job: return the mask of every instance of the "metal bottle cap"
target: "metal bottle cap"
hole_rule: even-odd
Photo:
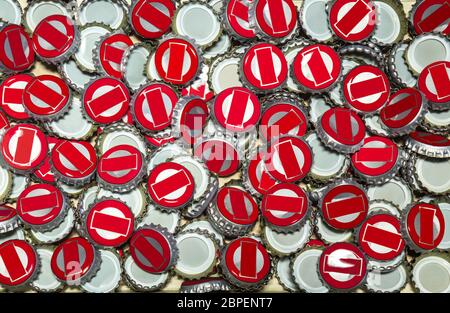
[[[356,44],[350,44],[341,46],[338,50],[339,55],[346,57],[355,59],[357,61],[361,64],[365,64],[370,65],[377,66],[384,69],[385,63],[385,57],[383,52],[377,45],[370,41],[365,41],[367,42]]]
[[[199,219],[197,220],[192,220],[185,224],[184,224],[182,229],[183,231],[188,230],[192,230],[199,229],[199,230],[208,232],[211,237],[217,242],[221,249],[224,245],[224,239],[223,235],[218,232],[212,225],[208,220],[203,219]]]
[[[95,23],[90,23],[80,28],[80,45],[78,51],[75,53],[74,58],[81,70],[91,73],[96,71],[94,60],[94,50],[98,41],[104,36],[110,33],[111,29],[107,26],[103,24]]]
[[[114,30],[121,28],[127,27],[128,5],[125,1],[119,0],[102,1],[100,0],[92,1],[84,0],[80,5],[78,11],[78,20],[81,25],[85,25],[89,23],[95,22],[102,23],[108,26]]]
[[[429,65],[435,62],[450,59],[450,40],[442,35],[435,33],[425,33],[414,38],[410,43],[404,54],[405,59],[409,67],[413,72],[417,76]],[[430,54],[428,51],[433,51],[436,53]]]
[[[390,51],[386,61],[387,69],[391,79],[398,85],[402,87],[414,87],[418,81],[410,70],[403,56],[408,46],[409,41],[405,41],[395,45]]]
[[[7,200],[9,202],[14,202],[26,187],[30,184],[30,180],[29,176],[17,175],[19,174],[12,173],[12,183],[11,192]]]
[[[370,214],[379,213],[387,213],[391,215],[399,218],[401,212],[399,207],[395,204],[389,201],[385,200],[371,200],[369,203],[369,208],[368,212],[370,216]]]
[[[140,227],[147,224],[152,224],[159,225],[168,229],[169,232],[174,233],[177,231],[181,221],[181,216],[180,212],[175,211],[171,212],[167,212],[163,210],[158,208],[154,204],[149,204],[146,212],[142,217],[140,223],[136,226]]]
[[[240,80],[239,69],[241,57],[239,54],[228,53],[224,55],[219,57],[212,61],[208,75],[209,84],[216,95],[228,88],[235,87],[241,87],[243,86]]]
[[[225,237],[234,238],[245,235],[254,227],[259,215],[258,206],[255,200],[250,194],[243,190],[241,186],[235,181],[231,181],[230,183],[219,189],[215,198],[208,208],[208,218],[212,225]]]
[[[298,92],[302,92],[297,84],[293,79],[292,68],[292,64],[299,51],[311,43],[306,40],[297,38],[294,40],[288,41],[285,45],[284,43],[282,50],[285,56],[288,66],[288,77],[286,87],[289,91]]]
[[[364,138],[366,131],[364,123],[360,117],[354,112],[349,109],[343,108],[332,108],[324,113],[321,117],[316,126],[317,134],[324,144],[328,147],[341,153],[352,153],[358,151],[364,143]]]
[[[355,289],[365,282],[367,274],[367,260],[363,252],[353,244],[347,243],[335,243],[326,248],[325,249],[320,256],[318,269],[321,280],[330,288],[341,291],[347,291]],[[350,262],[351,266],[347,266]]]
[[[310,133],[305,139],[308,144],[311,148],[312,152],[314,156],[310,172],[308,173],[309,177],[315,181],[324,182],[328,181],[332,179],[338,178],[345,174],[349,168],[350,164],[350,159],[346,155],[338,153],[326,147],[320,140],[316,133]]]
[[[257,43],[248,48],[241,61],[239,74],[242,82],[246,87],[255,92],[258,93],[272,92],[280,89],[285,85],[288,75],[288,65],[285,57],[281,50],[277,46],[267,43]]]
[[[173,20],[172,27],[173,31],[178,35],[184,36],[193,40],[203,49],[210,46],[217,41],[220,37],[222,30],[221,24],[212,7],[208,4],[202,1],[191,1],[181,4],[177,9]]]
[[[392,271],[388,272],[374,271],[369,271],[366,280],[365,287],[369,292],[380,293],[396,293],[401,291],[406,285],[409,279],[409,271],[406,265],[402,264]]]
[[[220,265],[225,279],[237,287],[247,290],[257,290],[262,288],[272,276],[272,266],[270,256],[262,244],[254,238],[248,237],[241,237],[230,242],[225,248],[221,255]]]
[[[135,147],[128,145],[119,145],[110,149],[103,154],[99,160],[97,175],[97,178],[99,185],[106,189],[116,192],[123,193],[128,192],[135,188],[142,180],[146,172],[146,165],[145,160],[141,152]]]
[[[21,23],[22,17],[22,10],[21,6],[17,0],[5,0],[0,2],[0,18],[3,22],[0,22],[0,27],[1,27],[6,23],[11,24],[15,24],[19,25]]]
[[[339,106],[343,106],[345,103],[343,96],[342,97],[343,93],[342,87],[343,89],[343,84],[342,82],[343,76],[347,75],[350,71],[357,67],[361,65],[361,62],[351,57],[346,56],[342,56],[341,59],[342,74],[340,78],[338,83],[328,92],[329,100],[331,100],[332,104]]]
[[[183,281],[180,287],[179,293],[201,293],[218,292],[222,292],[231,291],[232,287],[224,280],[221,278],[209,277],[211,278],[207,278],[196,280]]]
[[[403,4],[396,0],[374,0],[373,3],[376,9],[376,21],[377,25],[375,30],[371,39],[380,45],[392,45],[402,40],[408,31],[408,23],[404,9]]]
[[[304,0],[300,9],[299,15],[300,19],[300,23],[306,35],[312,39],[321,42],[328,42],[332,40],[333,36],[328,26],[328,19],[326,9],[327,0]]]
[[[327,4],[329,23],[329,25],[333,33],[341,40],[349,42],[357,42],[362,41],[371,37],[376,28],[375,18],[376,12],[376,8],[373,2],[369,0],[357,1],[357,2],[350,0],[338,1],[334,0],[333,2]]]
[[[429,193],[439,195],[447,194],[450,190],[450,182],[447,176],[443,173],[447,173],[450,169],[450,159],[431,159],[417,156],[412,158],[409,169],[415,180],[419,188],[429,192]]]
[[[172,122],[172,135],[177,138],[182,138],[188,145],[194,144],[198,138],[202,135],[204,128],[209,117],[209,109],[206,101],[197,96],[186,96],[179,99],[173,111]]]
[[[441,158],[446,159],[450,158],[450,140],[443,136],[437,135],[431,133],[419,131],[414,131],[406,138],[405,145],[408,149],[414,152],[427,157],[434,158]]]
[[[80,43],[80,34],[78,29],[74,22],[70,17],[63,15],[50,15],[39,22],[34,31],[32,39],[33,43],[33,47],[37,55],[45,62],[53,64],[59,63],[67,60],[78,50]]]
[[[214,269],[217,261],[218,249],[214,239],[207,232],[198,229],[194,230],[187,230],[180,233],[176,236],[176,244],[179,251],[179,258],[175,266],[175,271],[180,277],[191,279],[198,279],[209,275]]]
[[[230,35],[238,40],[247,40],[254,39],[256,35],[255,31],[250,24],[250,13],[249,11],[251,2],[246,0],[227,0],[223,5],[221,14],[222,18],[223,25],[227,31]]]
[[[450,227],[447,226],[450,225],[450,199],[447,197],[443,197],[434,200],[433,203],[439,206],[444,217],[445,224],[446,226],[444,231],[444,235],[441,241],[438,246],[438,249],[443,250],[448,250],[450,247]]]
[[[413,198],[412,192],[408,186],[404,181],[399,178],[394,178],[381,185],[376,186],[374,185],[368,187],[367,194],[370,200],[383,200],[394,203],[396,205],[402,210],[412,202]]]
[[[294,80],[299,86],[302,91],[313,93],[318,93],[331,90],[338,82],[342,71],[341,59],[335,50],[327,45],[316,44],[306,46],[299,51],[291,66],[291,75],[293,75]]]
[[[380,116],[375,114],[376,115],[365,115],[363,118],[365,124],[367,129],[370,134],[379,136],[383,137],[387,137],[391,135],[382,125],[382,124]]]
[[[450,61],[437,61],[425,67],[419,76],[418,85],[419,90],[422,91],[430,102],[431,109],[440,111],[444,111],[450,109],[450,88],[448,87],[450,83]],[[448,56],[446,60],[449,60]]]
[[[5,205],[1,205],[0,208],[0,234],[2,234],[10,232],[19,227],[19,217],[16,211],[17,210],[12,207]]]
[[[352,237],[352,231],[350,230],[344,231],[340,231],[333,228],[328,225],[321,216],[320,212],[316,211],[313,215],[314,229],[316,235],[324,242],[328,244],[339,242],[351,241]]]
[[[47,231],[39,231],[32,229],[31,230],[32,239],[41,244],[48,244],[58,242],[62,240],[68,236],[72,231],[73,227],[75,223],[75,218],[74,214],[73,209],[69,208],[65,217],[63,221],[55,228],[51,230]]]
[[[147,272],[155,274],[166,272],[170,270],[176,264],[179,257],[179,253],[176,241],[172,234],[165,228],[152,224],[148,225],[144,225],[135,232],[130,240],[130,252],[134,260],[141,269]]]
[[[449,7],[447,2],[439,0],[432,0],[430,1],[415,1],[409,13],[410,22],[415,33],[419,34],[431,32],[439,32],[445,35],[450,35],[450,25],[448,21],[448,11]]]
[[[2,140],[1,161],[14,172],[25,174],[32,172],[44,161],[48,151],[48,147],[46,138],[43,132],[36,126],[32,124],[16,124],[16,125],[7,129],[3,136]]]
[[[312,270],[318,268],[320,257],[323,252],[323,248],[308,248],[296,254],[291,260],[290,267],[292,276],[295,283],[300,289],[308,293],[325,293],[329,292],[329,288],[324,284],[320,278],[317,270]]]
[[[313,96],[309,99],[308,103],[309,111],[309,119],[311,123],[315,126],[320,120],[321,116],[327,111],[332,108],[332,107],[328,100],[325,98],[321,96]]]
[[[23,240],[10,240],[0,244],[0,257],[3,262],[4,270],[0,275],[0,284],[7,288],[20,288],[26,286],[36,278],[40,270],[40,260],[33,246],[25,241]]]
[[[283,233],[275,231],[271,227],[267,226],[264,227],[262,233],[262,239],[266,246],[269,251],[276,255],[281,256],[287,256],[296,253],[300,250],[304,248],[306,244],[309,240],[312,234],[311,222],[307,220],[302,227],[295,231],[287,233]]]
[[[249,156],[245,162],[243,168],[243,185],[252,195],[260,197],[263,194],[273,186],[277,184],[277,181],[270,176],[267,171],[264,165],[265,150],[260,151],[256,150],[249,153]]]
[[[46,0],[42,1],[32,0],[27,6],[25,10],[23,21],[24,25],[31,34],[40,22],[44,19],[51,15],[55,15],[56,14],[71,17],[71,15],[66,7],[66,4],[61,1],[57,0]]]
[[[186,155],[187,153],[185,149],[181,145],[176,142],[169,142],[162,145],[153,152],[151,157],[148,162],[148,172],[150,172],[153,168],[162,163],[166,162],[171,159],[180,155]]]
[[[139,43],[131,46],[125,51],[122,57],[121,64],[122,77],[125,83],[131,92],[135,92],[148,83],[148,79],[145,73],[146,67],[150,57],[151,51],[151,46],[145,43]]]
[[[73,90],[81,94],[84,90],[86,85],[92,80],[98,78],[97,74],[90,73],[84,72],[79,68],[77,64],[74,60],[71,59],[67,61],[60,64],[57,69],[60,75]]]
[[[59,280],[69,285],[81,285],[91,280],[97,273],[101,266],[102,260],[99,251],[85,239],[80,237],[74,237],[69,239],[68,239],[55,248],[51,260],[51,268],[53,273],[57,278]],[[65,269],[75,268],[77,270],[67,270]]]
[[[402,212],[402,233],[409,247],[415,251],[420,252],[430,251],[434,249],[439,245],[443,238],[446,226],[444,216],[439,206],[433,204],[423,203],[419,202],[419,203],[412,204]]]
[[[9,73],[21,72],[27,70],[33,65],[35,58],[35,54],[32,45],[32,41],[22,26],[13,24],[9,24],[1,28],[0,33],[0,68],[2,72]]]
[[[159,38],[169,31],[171,26],[173,17],[176,7],[174,1],[170,0],[133,0],[130,8],[128,17],[129,23],[137,35],[146,39],[154,39]]]
[[[55,276],[52,272],[51,265],[50,265],[53,252],[53,248],[42,246],[36,248],[36,252],[40,260],[41,268],[40,272],[36,278],[32,283],[31,281],[31,287],[35,290],[39,292],[44,292],[48,293],[52,292],[56,292],[62,289],[63,285]]]
[[[118,121],[125,115],[129,108],[130,98],[129,92],[124,83],[117,79],[109,77],[101,77],[91,82],[87,85],[82,97],[83,112],[87,118],[96,123],[105,124],[113,123]]]
[[[170,272],[168,272],[157,274],[149,273],[141,269],[133,259],[131,255],[126,258],[123,267],[125,281],[133,290],[140,291],[154,291],[162,289],[166,284],[170,277]]]
[[[394,142],[384,137],[371,136],[365,138],[363,146],[358,151],[352,155],[351,160],[352,167],[356,175],[366,182],[373,184],[382,184],[395,176],[398,172],[403,162],[403,151],[399,149]]]
[[[443,253],[438,254],[436,253],[429,253],[422,255],[414,261],[411,273],[413,286],[418,291],[422,293],[450,293],[450,286],[448,283],[448,278],[450,275],[450,261],[447,255]]]
[[[46,184],[36,184],[28,187],[21,193],[17,200],[17,213],[24,224],[37,231],[48,231],[54,229],[63,222],[69,208],[68,200],[65,196],[59,189],[52,185]]]
[[[90,293],[103,293],[114,292],[118,288],[121,281],[121,276],[122,272],[121,261],[117,253],[111,250],[100,250],[100,256],[102,260],[100,269],[95,276],[90,281],[83,284],[79,287],[83,290]]]
[[[283,287],[283,289],[289,292],[295,292],[299,291],[299,289],[296,284],[292,275],[291,272],[290,266],[291,260],[289,257],[285,257],[278,259],[275,269],[275,275],[277,279],[279,284]]]

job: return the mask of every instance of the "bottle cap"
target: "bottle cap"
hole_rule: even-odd
[[[212,61],[209,71],[208,76],[208,81],[211,88],[214,93],[217,94],[229,88],[234,87],[241,87],[243,86],[240,80],[239,70],[241,55],[233,53],[228,53],[224,55],[219,57]]]
[[[304,190],[298,185],[290,183],[281,183],[270,188],[261,200],[260,208],[263,217],[268,226],[274,231],[282,233],[290,233],[299,230],[305,223],[309,214],[310,205],[308,197]]]
[[[221,256],[220,264],[224,278],[237,287],[247,290],[257,290],[262,288],[267,282],[271,278],[272,272],[271,258],[262,244],[258,241],[250,237],[241,237],[230,242],[225,248]]]
[[[395,45],[394,45],[387,56],[386,60],[387,70],[392,81],[398,85],[402,87],[415,87],[417,80],[412,73],[409,68],[404,57],[403,57],[410,41],[403,41]]]
[[[356,1],[350,0],[338,1],[334,0],[333,2],[328,4],[328,11],[329,25],[333,33],[341,40],[349,42],[359,42],[371,37],[376,28],[375,18],[376,20],[376,8],[373,1],[367,0]]]
[[[1,96],[0,101],[0,107],[6,115],[14,119],[19,120],[25,120],[29,118],[28,114],[25,110],[23,103],[23,98],[24,90],[28,83],[33,80],[33,76],[28,74],[18,74],[7,77],[0,85],[0,92]]]
[[[99,185],[106,189],[116,192],[123,193],[130,191],[136,187],[142,180],[146,172],[146,166],[144,157],[138,149],[129,145],[119,145],[110,149],[103,154],[99,160],[97,175],[97,178]]]
[[[189,279],[197,279],[208,276],[214,269],[217,261],[218,251],[218,247],[214,239],[210,236],[208,232],[197,229],[195,230],[186,230],[180,233],[176,237],[176,244],[179,251],[179,258],[175,266],[175,272],[181,277]]]
[[[163,81],[176,85],[186,85],[196,78],[200,72],[202,61],[202,57],[197,46],[189,40],[183,37],[169,37],[161,41],[155,51],[155,58],[154,60],[157,72]],[[180,60],[184,60],[181,63]]]
[[[236,132],[247,132],[256,127],[261,115],[261,107],[257,96],[248,89],[241,87],[232,87],[224,90],[217,95],[214,101],[213,110],[213,116],[219,125],[229,131]]]
[[[59,189],[52,185],[46,184],[36,184],[28,187],[21,193],[17,200],[17,213],[24,224],[37,231],[48,231],[54,229],[63,222],[69,208],[69,204],[63,193]]]
[[[60,138],[68,139],[81,140],[85,140],[89,138],[93,134],[96,129],[96,127],[92,122],[85,118],[82,112],[81,103],[80,98],[76,97],[72,97],[70,106],[66,114],[60,118],[54,121],[50,121],[45,124],[47,130]]]
[[[291,260],[290,265],[290,269],[293,280],[298,288],[308,293],[325,293],[329,292],[329,288],[322,282],[317,271],[311,270],[318,268],[319,262],[320,257],[323,252],[323,248],[308,248],[302,251],[301,251],[294,256]]]
[[[71,93],[69,88],[61,78],[53,75],[40,75],[32,79],[26,86],[23,93],[23,105],[28,114],[35,119],[45,121],[58,119],[68,111],[71,101]]]
[[[196,220],[192,220],[187,223],[183,225],[182,231],[189,230],[194,230],[199,229],[199,230],[207,232],[216,242],[221,249],[224,245],[224,239],[223,235],[218,232],[208,220],[200,219]]]
[[[447,176],[443,174],[448,172],[450,169],[450,159],[433,159],[421,157],[413,157],[411,161],[411,165],[410,169],[414,179],[419,188],[432,194],[440,195],[441,194],[447,194],[450,190],[450,182]]]
[[[314,156],[312,163],[311,169],[308,177],[315,181],[322,182],[326,182],[331,179],[335,179],[340,177],[346,173],[349,168],[350,164],[349,158],[345,155],[334,151],[326,147],[320,140],[316,133],[310,133],[305,139],[311,149]]]
[[[177,156],[182,155],[187,155],[186,150],[180,145],[176,142],[170,142],[162,145],[155,150],[152,154],[148,162],[148,173],[159,164],[164,163]]]
[[[320,42],[328,42],[332,40],[333,36],[331,31],[328,26],[328,19],[326,10],[327,0],[305,0],[300,8],[299,14],[299,18],[300,24],[306,35],[313,40]]]
[[[411,273],[413,286],[419,293],[450,293],[450,286],[448,283],[448,278],[450,275],[450,261],[447,255],[443,253],[438,254],[436,253],[429,253],[422,255],[414,261]]]
[[[2,234],[10,232],[20,226],[19,217],[20,216],[18,216],[15,208],[5,205],[0,205],[0,234]]]
[[[97,158],[96,151],[89,142],[83,141],[75,141],[63,140],[54,147],[51,153],[52,171],[58,179],[65,183],[76,187],[81,186],[91,181],[95,174],[97,166]]]
[[[140,221],[140,222],[136,227],[140,227],[147,224],[152,224],[159,225],[168,229],[169,232],[174,233],[176,232],[178,228],[181,221],[181,216],[180,212],[175,211],[169,212],[164,211],[158,208],[152,204],[149,204],[147,210]]]
[[[0,33],[0,68],[3,72],[12,73],[24,71],[28,69],[33,65],[35,58],[35,54],[32,45],[32,41],[22,26],[13,24],[9,24],[1,28]],[[11,50],[13,50],[13,54]]]
[[[38,292],[45,292],[47,293],[60,291],[63,287],[63,284],[59,281],[57,279],[53,273],[51,267],[51,260],[53,252],[53,248],[49,247],[41,246],[36,248],[36,252],[40,260],[40,264],[41,268],[40,272],[36,278],[32,283],[31,281],[31,287]]]
[[[11,192],[7,200],[9,202],[14,202],[26,187],[30,184],[30,180],[29,176],[17,175],[19,174],[12,173],[12,183]]]
[[[94,60],[94,51],[98,41],[107,34],[111,33],[111,29],[106,25],[95,22],[96,23],[90,23],[80,27],[80,45],[78,51],[74,55],[74,59],[81,70],[87,72],[92,73],[96,71]]]
[[[359,150],[364,143],[364,138],[366,131],[364,123],[357,113],[347,108],[332,108],[324,113],[321,117],[316,126],[317,134],[324,144],[328,147],[340,153],[353,153]]]
[[[102,1],[92,1],[84,0],[80,5],[78,11],[78,20],[81,25],[86,25],[86,24],[95,22],[102,23],[108,26],[114,30],[121,28],[127,27],[128,5],[125,1],[120,0]]]
[[[19,25],[21,24],[22,16],[22,9],[19,2],[16,0],[5,0],[1,2],[0,7],[0,18],[2,21],[2,23],[0,23],[0,27],[7,23],[10,24],[15,24]]]
[[[165,33],[169,31],[172,24],[172,21],[176,7],[174,1],[170,0],[133,0],[128,14],[129,23],[137,35],[146,39],[154,39],[162,37]]]
[[[340,242],[333,244],[325,248],[320,257],[318,266],[319,276],[325,285],[332,289],[340,291],[347,291],[355,289],[365,282],[367,274],[367,261],[365,256],[362,251],[353,244]]]
[[[373,271],[369,271],[366,280],[365,287],[369,292],[380,293],[396,293],[401,291],[407,285],[409,275],[409,271],[406,265],[402,264],[389,272]]]
[[[433,32],[439,32],[445,35],[450,35],[450,25],[448,21],[448,15],[449,5],[447,2],[440,0],[432,0],[430,1],[415,1],[409,15],[410,22],[415,33],[418,34]]]
[[[408,246],[415,251],[420,252],[430,251],[436,248],[442,240],[446,227],[444,217],[441,210],[438,205],[418,202],[420,203],[414,203],[408,206],[402,213],[402,233]]]
[[[264,139],[270,142],[277,137],[285,135],[298,136],[303,136],[306,134],[308,127],[308,115],[302,102],[294,97],[282,94],[275,94],[274,96],[266,100],[263,105],[264,109],[259,126],[260,133]]]
[[[178,100],[178,96],[174,89],[165,84],[159,83],[150,83],[139,90],[133,97],[132,102],[131,112],[133,116],[133,119],[138,127],[147,133],[153,133],[165,130],[171,125],[173,112]]]
[[[245,235],[254,227],[259,215],[258,206],[254,198],[240,187],[238,183],[233,181],[218,190],[216,197],[208,208],[208,218],[211,223],[220,233],[226,237],[234,238]]]
[[[136,92],[146,84],[148,83],[148,79],[145,73],[146,65],[150,57],[152,47],[146,43],[138,43],[133,45],[126,49],[122,57],[121,64],[122,79],[126,85],[132,92]]]
[[[148,225],[144,225],[135,232],[130,240],[130,252],[134,261],[144,271],[155,274],[166,272],[172,268],[176,264],[179,257],[178,249],[174,236],[165,228],[152,224]]]
[[[289,257],[284,257],[279,259],[278,258],[275,269],[275,275],[279,284],[283,287],[283,289],[289,292],[297,292],[300,290],[299,289],[296,284],[292,275],[291,274],[290,263],[291,261]]]
[[[129,207],[121,201],[111,198],[101,198],[93,202],[85,213],[81,216],[82,222],[82,233],[94,244],[103,247],[115,247],[120,246],[128,241],[132,234],[134,229],[134,216]]]
[[[160,207],[169,210],[181,208],[187,205],[191,201],[196,189],[194,178],[189,170],[185,167],[177,163],[171,162],[164,162],[153,168],[149,175],[148,182],[148,190],[150,198]]]
[[[0,167],[0,203],[4,203],[8,198],[11,193],[13,180],[11,173],[5,168],[1,166]]]
[[[74,22],[70,17],[63,15],[50,15],[39,22],[33,33],[32,40],[34,50],[41,60],[48,63],[54,64],[62,62],[67,60],[78,50],[80,42],[80,34],[78,29]]]
[[[439,244],[437,249],[444,250],[449,249],[450,245],[450,227],[447,226],[450,225],[450,199],[447,197],[442,197],[432,201],[434,204],[438,205],[444,217],[445,225],[446,225],[443,238]]]
[[[321,116],[327,111],[332,108],[332,105],[329,100],[324,97],[316,95],[312,95],[308,101],[309,116],[309,120],[316,128],[316,125],[319,121]]]
[[[155,274],[147,272],[141,269],[133,259],[131,255],[126,258],[126,259],[123,265],[124,277],[125,282],[134,290],[139,291],[154,291],[162,289],[166,284],[170,277],[170,272]]]
[[[42,1],[32,0],[26,7],[23,19],[23,23],[26,29],[31,33],[32,33],[40,22],[47,17],[55,14],[70,17],[71,15],[66,7],[66,5],[64,2],[57,0],[44,0]]]
[[[391,95],[389,100],[385,106],[381,109],[380,113],[381,125],[385,127],[388,131],[388,133],[395,136],[407,134],[414,130],[421,122],[428,109],[427,101],[421,92],[414,88],[406,88],[398,91]]]
[[[450,91],[448,87],[450,83],[450,61],[439,61],[431,64],[424,68],[420,75],[419,74],[418,85],[419,90],[423,92],[428,100],[430,101],[430,105],[431,109],[440,111],[444,111],[450,109]],[[450,42],[449,45],[450,48]]]
[[[93,52],[93,57],[94,63],[98,72],[119,79],[123,79],[123,74],[121,66],[125,51],[133,45],[133,42],[129,36],[120,31],[113,33],[108,33],[100,38],[97,42]]]
[[[385,200],[371,200],[369,203],[369,208],[368,212],[370,216],[370,214],[379,213],[387,213],[398,218],[400,217],[400,208],[395,204],[389,201]]]
[[[182,282],[180,288],[179,293],[205,293],[220,292],[224,292],[231,291],[232,287],[224,280],[222,278],[210,277],[211,278],[206,278],[195,280],[187,280]]]
[[[0,244],[0,256],[5,270],[0,275],[0,284],[7,288],[18,288],[26,286],[36,278],[40,270],[40,260],[33,246],[23,240],[10,240]]]
[[[281,50],[274,45],[267,43],[257,43],[248,48],[245,53],[240,64],[240,70],[239,72],[240,78],[243,84],[252,91],[257,93],[272,92],[282,88],[286,82],[288,74],[288,67],[287,62]]]
[[[68,239],[55,248],[51,260],[51,268],[53,273],[57,278],[59,280],[69,285],[81,285],[91,280],[96,274],[100,268],[102,262],[99,251],[85,239],[80,237],[74,237],[69,239]]]
[[[288,41],[285,45],[284,43],[282,50],[285,56],[288,66],[288,78],[286,83],[286,87],[289,91],[296,92],[302,92],[299,87],[297,83],[293,81],[292,66],[295,58],[298,54],[298,52],[311,43],[303,38],[297,38],[294,40]]]
[[[307,45],[299,51],[291,66],[291,74],[299,86],[302,91],[313,93],[318,93],[331,90],[338,82],[342,70],[341,59],[334,49],[328,46],[320,44]]]
[[[80,286],[83,291],[91,293],[103,293],[114,292],[118,288],[121,281],[121,276],[122,272],[121,263],[120,259],[116,252],[109,250],[100,250],[100,258],[102,259],[100,268],[96,275],[89,281],[85,283]]]
[[[277,181],[270,176],[267,170],[264,165],[265,150],[259,150],[261,151],[256,150],[249,153],[249,156],[245,162],[243,168],[243,186],[253,195],[259,197],[267,192],[269,189],[277,184]]]
[[[352,230],[343,231],[337,230],[331,227],[325,222],[320,213],[317,211],[313,214],[314,220],[313,218],[314,226],[314,231],[320,240],[327,244],[333,244],[331,243],[350,241],[352,240]]]
[[[344,77],[342,92],[346,105],[351,109],[364,114],[377,112],[386,104],[389,99],[390,93],[390,85],[388,77],[377,67],[369,65],[362,65],[354,68]]]
[[[1,158],[3,163],[14,172],[25,174],[35,170],[44,160],[48,151],[48,147],[46,138],[43,132],[36,126],[32,124],[17,124],[7,129],[3,136],[1,144],[2,144]]]
[[[14,231],[0,235],[0,244],[12,240],[25,240],[25,234],[23,230],[23,228],[16,228]]]
[[[264,227],[262,233],[262,238],[268,250],[273,254],[279,256],[286,256],[294,254],[305,247],[306,243],[309,241],[312,234],[312,229],[311,224],[308,219],[299,229],[288,233],[283,233],[275,231],[271,227],[267,226]]]
[[[255,28],[257,36],[263,39],[277,41],[284,39],[293,33],[297,28],[297,8],[292,0],[278,0],[274,1],[264,0],[252,0],[249,13],[250,19],[250,25]]]
[[[400,150],[394,142],[384,137],[371,136],[365,138],[363,146],[358,151],[352,155],[351,160],[352,167],[356,175],[366,182],[372,184],[382,184],[395,176],[398,172],[403,162],[402,150]]]
[[[75,222],[75,218],[74,214],[73,209],[69,208],[65,217],[61,224],[60,224],[55,228],[51,230],[47,231],[38,231],[31,228],[31,235],[33,240],[41,244],[46,244],[55,243],[60,241],[66,238],[72,231]]]
[[[442,35],[435,33],[424,33],[414,38],[409,44],[405,52],[404,56],[407,63],[412,72],[417,76],[427,67],[435,62],[450,59],[450,40]],[[428,51],[436,51],[432,55]]]
[[[349,179],[341,179],[327,186],[324,191],[320,193],[318,207],[326,223],[337,230],[346,230],[354,228],[362,223],[367,216],[368,208],[368,199],[364,187]]]
[[[383,52],[377,45],[370,41],[365,41],[364,44],[360,43],[356,44],[349,44],[341,46],[338,50],[339,55],[342,57],[346,57],[355,60],[361,64],[376,66],[383,68],[385,67],[385,57]],[[361,1],[367,1],[363,0]]]
[[[265,161],[265,166],[269,174],[274,178],[282,182],[295,182],[300,180],[308,174],[311,168],[313,156],[309,145],[299,137],[289,136],[283,136],[271,142],[264,159]]]
[[[208,102],[197,96],[185,96],[179,99],[173,111],[172,122],[172,135],[177,138],[181,138],[189,145],[194,144],[201,135],[209,117]]]
[[[410,133],[405,142],[405,146],[410,150],[421,155],[432,158],[450,158],[450,140],[443,136],[437,135],[431,133],[419,131],[415,131]]]
[[[84,92],[85,87],[89,82],[98,78],[98,75],[96,74],[84,72],[79,68],[76,62],[72,59],[67,61],[60,64],[57,68],[58,72],[68,85],[75,91],[80,94]]]
[[[381,185],[372,185],[368,187],[367,194],[370,200],[382,200],[390,202],[398,206],[401,211],[408,205],[412,202],[413,198],[412,192],[406,183],[402,179],[398,178],[393,178],[386,182]]]
[[[127,87],[122,82],[117,79],[109,77],[102,77],[90,82],[87,86],[82,96],[83,112],[87,118],[96,123],[105,124],[113,123],[119,121],[126,113],[129,107],[130,97]]]
[[[177,34],[191,39],[203,49],[210,46],[218,40],[222,32],[221,24],[218,17],[215,13],[213,9],[209,4],[202,1],[190,1],[182,4],[178,7],[173,20],[172,27],[173,32]]]
[[[346,105],[345,100],[343,96],[343,88],[342,77],[347,75],[350,71],[362,64],[360,61],[352,57],[349,57],[344,55],[341,59],[342,74],[339,79],[338,83],[334,85],[334,87],[329,91],[328,96],[328,100],[332,102],[332,104],[338,106],[342,106]]]
[[[250,24],[250,15],[249,10],[251,2],[244,0],[226,0],[222,7],[222,21],[223,25],[229,34],[234,38],[238,40],[250,40],[255,38],[256,34],[254,28]]]
[[[391,136],[391,134],[384,128],[383,128],[380,116],[375,114],[376,115],[367,115],[363,116],[363,119],[367,129],[369,133],[370,134],[378,136],[385,137]]]
[[[373,3],[376,10],[376,28],[371,39],[379,45],[384,46],[388,46],[400,42],[404,38],[408,31],[408,23],[403,5],[402,3],[396,0],[374,0]]]

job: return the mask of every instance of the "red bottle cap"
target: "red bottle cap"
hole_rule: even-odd
[[[138,0],[132,4],[129,15],[129,20],[132,27],[137,34],[142,37],[148,39],[152,39],[159,38],[163,35],[170,29],[175,10],[175,5],[173,1],[169,0]]]
[[[31,281],[35,276],[39,267],[39,262],[37,254],[32,245],[23,240],[10,240],[0,244],[0,258],[2,261],[4,270],[0,274],[0,284],[11,287],[16,287],[24,285]]]
[[[21,25],[9,24],[2,28],[0,32],[0,67],[4,67],[8,72],[20,72],[28,69],[33,65],[35,57],[34,51],[32,47],[32,42],[25,30]]]
[[[23,102],[24,90],[28,83],[34,79],[32,75],[26,74],[19,74],[10,76],[3,81],[0,86],[0,107],[6,114],[12,118],[19,120],[25,120],[30,118],[24,107]]]

